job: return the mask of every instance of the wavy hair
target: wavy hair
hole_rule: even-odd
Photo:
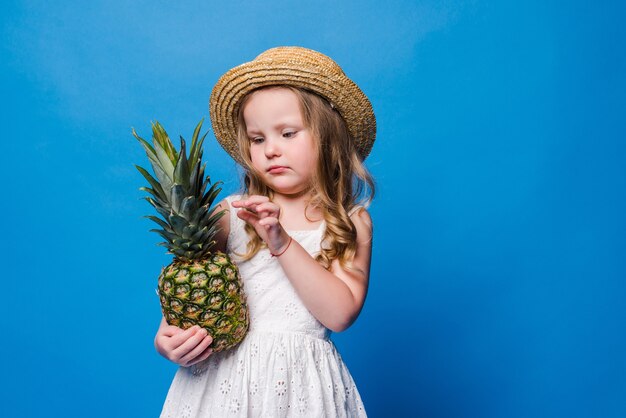
[[[285,88],[290,90],[297,96],[304,124],[310,131],[317,145],[317,166],[312,180],[310,196],[304,213],[309,206],[320,209],[327,225],[322,240],[322,248],[316,259],[324,268],[329,269],[333,260],[337,259],[342,268],[352,269],[351,264],[356,252],[356,229],[349,215],[350,211],[358,205],[370,205],[375,193],[375,183],[360,157],[344,120],[325,98],[307,90],[287,85],[271,85],[250,92],[242,99],[238,111],[238,124],[237,141],[244,163],[243,194],[258,194],[273,198],[273,191],[263,182],[262,178],[253,167],[250,155],[250,140],[247,134],[243,111],[246,104],[255,92],[269,88]],[[250,239],[247,245],[247,253],[238,255],[245,261],[252,258],[262,248],[267,247],[251,225],[246,223],[245,229]]]

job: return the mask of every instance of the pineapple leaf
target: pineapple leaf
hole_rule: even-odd
[[[188,225],[183,228],[182,238],[192,241],[191,238],[196,230],[197,226],[195,225]]]
[[[181,216],[188,220],[191,220],[194,213],[198,210],[196,198],[193,196],[188,196],[184,198],[181,204],[180,211]]]
[[[224,209],[216,214],[211,213],[211,216],[203,218],[198,225],[199,228],[206,226],[210,228],[217,224],[217,221],[224,215],[225,211]]]
[[[198,241],[198,242],[202,242],[207,243],[213,241],[215,241],[215,238],[217,234],[215,227],[211,228],[208,228]]]
[[[191,223],[196,225],[200,223],[201,219],[203,219],[205,216],[208,210],[208,206],[206,205],[201,207],[196,211],[195,211],[194,215],[190,222]]]
[[[152,166],[159,183],[160,183],[165,195],[168,196],[173,183],[172,179],[170,178],[159,164],[157,159],[157,161],[152,163]]]
[[[221,191],[221,190],[222,189],[218,187],[223,183],[220,181],[213,183],[209,190],[206,193],[203,197],[200,204],[203,205],[207,204],[210,206],[212,205],[214,201],[217,196]],[[210,182],[210,178],[208,175],[206,178],[206,182]]]
[[[193,234],[190,238],[191,241],[196,242],[204,241],[205,240],[201,238],[205,235],[204,234],[208,232],[208,228],[206,226],[204,227]]]
[[[147,215],[142,217],[149,219],[153,221],[163,228],[165,230],[171,229],[170,228],[170,226],[166,222],[159,218],[155,216],[151,215]]]
[[[157,121],[152,124],[153,132],[153,138],[162,148],[165,152],[169,159],[173,165],[178,158],[176,150],[173,145],[167,133],[161,124]]]
[[[171,188],[171,196],[170,200],[172,207],[173,211],[180,214],[180,206],[185,196],[185,191],[183,187],[179,184],[174,184]]]
[[[207,163],[205,163],[200,167],[198,164],[198,169],[196,187],[196,195],[199,196],[203,196],[206,188],[209,183],[210,182],[204,181],[203,182],[204,176],[204,174]]]
[[[210,230],[211,229],[205,229],[203,234],[202,234],[198,240],[198,242],[202,242],[207,244],[208,246],[210,242],[215,242],[213,239],[215,232]]]
[[[208,131],[207,131],[198,142],[197,153],[196,152],[197,160],[198,161],[200,161],[202,159],[203,151],[203,147],[202,147],[207,135],[208,135]]]
[[[194,161],[193,162],[194,165],[200,163],[202,158],[203,152],[202,146],[205,139],[208,133],[208,132],[203,135],[203,136],[197,143],[195,149],[192,156],[190,153],[190,161]]]
[[[177,235],[164,230],[158,229],[151,229],[148,231],[153,232],[155,232],[162,236],[171,245],[178,237]]]
[[[180,140],[180,149],[177,151],[165,130],[157,120],[152,125],[152,144],[142,138],[133,130],[133,134],[143,147],[153,168],[153,173],[149,173],[146,169],[136,166],[149,184],[139,189],[149,194],[145,198],[156,210],[160,216],[149,215],[144,217],[153,221],[162,229],[151,229],[166,240],[158,244],[168,249],[167,253],[174,255],[175,260],[188,261],[204,257],[215,244],[215,236],[219,228],[218,221],[228,210],[216,211],[213,205],[221,190],[222,182],[211,183],[210,177],[205,175],[207,163],[202,162],[203,151],[202,147],[208,133],[201,134],[204,118],[195,127],[189,146],[181,135]]]
[[[189,181],[190,193],[196,195],[197,187],[198,166],[197,165],[192,167],[190,164],[190,176]]]
[[[139,136],[136,132],[134,128],[132,128],[131,127],[133,136],[139,141],[145,150],[149,158],[151,158],[151,157],[156,159],[156,153],[153,147],[144,139]]]
[[[200,173],[201,169],[200,164],[196,164],[196,166],[191,169],[191,177],[189,180],[189,187],[191,188],[190,193],[194,195],[195,196],[202,196],[202,194],[198,193],[198,189],[199,191],[201,184],[197,181],[199,180],[197,179],[202,177]]]
[[[176,233],[180,236],[182,236],[183,228],[188,225],[188,221],[182,217],[176,214],[173,214],[169,215],[168,220],[170,224]]]
[[[187,249],[190,247],[191,243],[188,239],[180,238],[182,237],[177,237],[177,238],[173,240],[173,243],[176,248],[180,248]]]
[[[194,130],[192,137],[192,144],[190,150],[189,161],[192,166],[196,164],[196,154],[198,150],[199,145],[197,140],[203,123],[204,122],[204,118],[202,118]]]
[[[223,209],[219,211],[216,212],[216,209],[218,208],[214,208],[209,218],[212,224],[216,223],[225,213],[229,211],[228,209]]]
[[[170,180],[173,180],[174,167],[173,163],[161,144],[157,141],[155,135],[154,145],[155,151],[157,158],[157,164],[162,170]]]
[[[189,179],[190,175],[188,163],[186,155],[186,146],[184,138],[182,136],[180,137],[181,143],[181,147],[179,155],[174,171],[174,182],[182,185],[186,191],[190,189]]]
[[[143,186],[139,188],[139,190],[144,191],[151,194],[156,202],[158,204],[163,207],[164,207],[168,206],[166,204],[154,189],[147,187],[143,187]]]
[[[211,222],[211,217],[209,216],[202,216],[204,217],[200,218],[200,222],[198,222],[198,228],[202,228],[208,225],[210,229],[210,227],[216,222]],[[212,225],[209,225],[210,224]]]
[[[170,216],[171,212],[171,211],[158,204],[153,198],[148,197],[144,197],[143,199],[148,201],[157,211],[160,214],[166,219]]]
[[[144,141],[146,146],[150,148],[146,150],[146,152],[149,160],[158,179],[158,182],[163,186],[161,187],[167,190],[171,186],[171,181],[166,174],[164,170],[161,166],[161,164],[156,152],[148,143]]]
[[[150,184],[153,188],[154,192],[158,193],[158,196],[154,195],[157,197],[161,199],[162,200],[166,200],[166,195],[160,183],[155,179],[143,168],[139,166],[135,165],[137,169],[144,177]]]
[[[170,210],[168,204],[157,197],[153,197],[151,198],[153,205],[156,208],[161,208],[169,214]],[[142,189],[146,189],[144,188],[139,188]]]

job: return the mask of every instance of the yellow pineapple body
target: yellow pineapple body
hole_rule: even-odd
[[[158,280],[158,292],[164,317],[169,324],[185,329],[198,325],[206,329],[213,338],[212,349],[216,352],[231,348],[240,343],[248,330],[248,312],[241,280],[236,266],[224,252],[217,252],[205,260],[196,260],[189,262],[174,262],[162,270]]]

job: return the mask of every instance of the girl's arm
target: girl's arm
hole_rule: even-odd
[[[224,199],[215,207],[214,212],[218,212],[225,209],[224,215],[218,220],[219,230],[215,238],[216,242],[214,249],[215,251],[219,251],[226,252],[226,248],[230,227],[230,211],[228,202]]]
[[[188,329],[184,330],[176,326],[168,325],[164,317],[162,318],[160,326],[156,334],[154,342],[156,350],[164,357],[177,364],[184,367],[188,367],[206,359],[212,354],[212,349],[208,348],[212,341],[212,336],[208,335],[207,331],[199,326],[195,326]],[[215,210],[219,211],[223,209],[227,209],[226,213],[218,220],[219,230],[215,238],[216,242],[213,250],[226,252],[226,245],[229,232],[229,220],[230,214],[228,210],[229,205],[224,199],[216,206]]]
[[[238,211],[237,216],[252,225],[267,244],[272,254],[280,254],[278,260],[300,298],[310,312],[325,326],[335,332],[343,331],[351,325],[360,313],[367,293],[371,256],[372,234],[372,222],[367,210],[356,211],[351,217],[356,229],[357,250],[353,261],[354,272],[341,268],[337,260],[333,261],[330,271],[324,268],[301,246],[294,240],[290,242],[290,238],[277,219],[281,209],[264,196],[251,196],[245,200],[233,202],[233,206],[248,209]]]

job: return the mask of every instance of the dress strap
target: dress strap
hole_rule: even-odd
[[[351,216],[356,212],[361,209],[365,209],[366,207],[362,205],[355,205],[348,213],[349,216]]]
[[[232,206],[232,202],[237,199],[237,195],[231,195],[224,198],[227,202],[228,206],[229,218],[229,227],[231,232],[235,226],[235,221],[234,217],[236,217],[236,215],[233,207]]]

